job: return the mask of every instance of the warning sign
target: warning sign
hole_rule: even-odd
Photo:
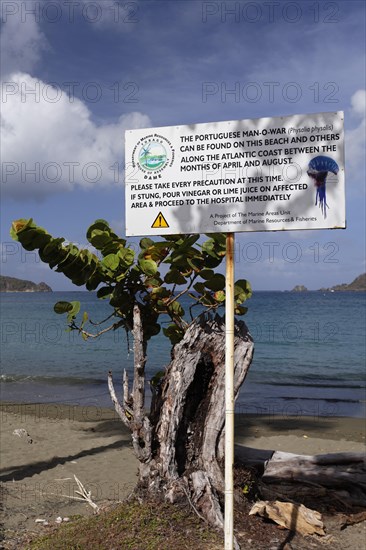
[[[132,236],[197,233],[260,231],[345,228],[344,121],[343,111],[335,112],[199,124],[132,130],[125,133],[126,236]]]
[[[164,228],[169,228],[169,226],[166,220],[161,212],[159,212],[159,213],[155,220],[151,226],[151,228],[157,228],[155,229]]]

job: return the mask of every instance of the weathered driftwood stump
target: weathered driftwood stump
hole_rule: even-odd
[[[343,510],[350,510],[366,507],[366,453],[335,453],[310,456],[300,455],[279,451],[253,449],[236,445],[235,451],[237,460],[247,466],[249,465],[258,469],[261,473],[260,491],[263,498],[269,500],[279,499],[299,502],[315,507],[322,501],[332,502],[334,506],[338,505]]]
[[[267,495],[275,493],[297,501],[308,499],[315,501],[321,497],[336,500],[343,505],[344,509],[366,506],[366,455],[362,453],[335,453],[311,456],[297,455],[276,451],[267,463],[262,480],[264,484],[262,488],[266,487]]]
[[[213,526],[223,528],[223,518],[219,495],[224,492],[224,481],[222,465],[224,456],[225,392],[225,323],[221,317],[201,316],[190,326],[181,342],[174,347],[172,359],[159,386],[155,387],[150,414],[144,412],[144,378],[145,354],[139,312],[135,311],[134,333],[135,351],[135,369],[132,395],[128,391],[128,381],[126,377],[123,404],[119,403],[115,395],[111,374],[109,378],[110,391],[117,411],[131,431],[135,453],[140,462],[138,488],[155,494],[172,502],[187,498],[195,509]],[[252,360],[254,345],[244,322],[238,320],[235,325],[235,397],[242,385]]]

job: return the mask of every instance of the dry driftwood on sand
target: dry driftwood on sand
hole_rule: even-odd
[[[281,498],[301,502],[310,497],[313,501],[318,497],[332,498],[343,504],[345,508],[366,507],[366,455],[362,453],[337,453],[309,456],[278,451],[251,449],[244,447],[236,446],[236,456],[240,462],[254,466],[262,470],[261,483],[261,493],[263,498],[270,500]]]

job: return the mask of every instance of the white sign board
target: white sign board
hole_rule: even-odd
[[[343,111],[272,118],[268,118],[132,130],[125,133],[126,197],[126,236],[201,233],[345,228],[344,140]]]

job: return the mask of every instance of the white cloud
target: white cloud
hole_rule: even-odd
[[[354,114],[358,115],[364,118],[365,118],[366,114],[366,90],[358,90],[358,91],[354,93],[351,99],[352,110]]]
[[[151,126],[149,117],[138,112],[120,116],[116,123],[111,124],[97,125],[93,122],[91,113],[83,102],[25,73],[10,74],[7,82],[3,82],[3,101],[1,122],[2,130],[2,195],[17,199],[33,198],[37,200],[58,192],[71,190],[77,185],[86,188],[104,185],[122,184],[123,176],[120,170],[124,156],[124,130]]]
[[[351,96],[351,108],[350,112],[352,117],[357,120],[357,126],[354,128],[346,132],[346,151],[345,149],[346,162],[348,163],[350,180],[354,183],[362,183],[364,189],[365,175],[365,148],[366,126],[366,110],[365,106],[366,102],[366,90],[358,90]]]
[[[1,75],[7,75],[15,71],[23,71],[30,72],[36,65],[40,59],[42,52],[49,47],[47,40],[42,32],[36,19],[36,15],[32,15],[31,11],[35,6],[34,2],[23,1],[17,1],[4,3],[2,12],[3,22],[0,39],[1,55]]]
[[[97,30],[106,30],[120,32],[128,32],[134,30],[136,25],[141,19],[140,6],[138,1],[122,3],[112,0],[82,0],[80,7],[81,14],[84,20]]]
[[[82,101],[30,75],[40,60],[43,51],[50,46],[40,28],[42,4],[26,0],[15,0],[2,10],[3,21],[0,39],[1,43],[2,79],[1,85],[2,99],[1,127],[2,137],[2,161],[1,184],[2,196],[17,199],[42,199],[51,194],[72,190],[76,185],[89,188],[102,185],[119,184],[123,181],[124,130],[151,126],[150,119],[145,115],[138,112],[120,116],[116,123],[97,125],[92,119],[92,113]],[[79,7],[85,19],[98,25],[114,22],[118,25],[122,16],[127,21],[133,17],[132,13],[122,13],[111,0],[97,4],[86,1]]]

